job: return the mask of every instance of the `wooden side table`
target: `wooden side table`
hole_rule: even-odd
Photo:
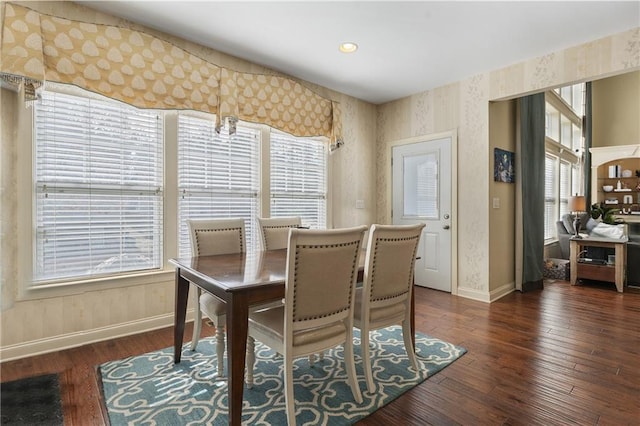
[[[626,253],[627,237],[619,239],[613,239],[593,237],[579,238],[572,237],[570,240],[570,269],[571,285],[575,285],[580,278],[591,279],[602,281],[614,282],[618,292],[623,292],[625,280],[626,262]],[[583,247],[602,247],[615,249],[615,265],[601,264],[592,264],[585,262],[578,262],[578,257],[581,252]]]

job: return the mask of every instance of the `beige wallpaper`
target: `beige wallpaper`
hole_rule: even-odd
[[[388,201],[385,197],[390,171],[387,146],[399,139],[458,128],[458,294],[490,302],[505,293],[505,288],[498,293],[491,293],[489,269],[490,244],[492,236],[489,232],[490,193],[489,180],[492,163],[489,159],[488,108],[489,100],[508,99],[575,82],[592,80],[640,69],[640,27],[558,52],[554,52],[497,70],[475,76],[451,85],[410,96],[378,107],[377,153],[378,221],[387,223],[390,218]]]
[[[493,181],[494,147],[514,152],[516,151],[516,124],[517,100],[489,102],[489,150],[487,157],[490,166],[487,170],[489,174],[489,241],[490,245],[489,258],[489,292],[499,292],[503,287],[513,288],[515,280],[515,225],[516,185]],[[498,198],[500,207],[493,209],[493,198]]]

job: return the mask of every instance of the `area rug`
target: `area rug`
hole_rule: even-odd
[[[57,374],[51,374],[6,382],[0,384],[0,425],[39,425],[48,426],[63,425],[63,414],[60,393],[60,387]]]
[[[200,341],[196,352],[191,351],[188,344],[183,347],[181,363],[173,364],[173,347],[103,364],[99,368],[108,415],[112,425],[144,424],[184,425],[189,424],[228,425],[227,381],[216,377],[215,339],[209,338]],[[345,425],[355,423],[435,374],[464,354],[465,349],[422,334],[416,335],[416,354],[422,366],[417,373],[411,369],[405,352],[400,327],[392,327],[371,333],[373,373],[377,389],[373,394],[367,393],[360,354],[360,342],[358,330],[354,330],[354,338],[358,379],[363,396],[363,404],[357,404],[353,399],[344,368],[342,346],[327,352],[322,360],[317,360],[312,367],[306,358],[296,359],[294,369],[294,394],[296,402],[296,419],[298,424],[321,425]],[[266,346],[256,342],[255,384],[251,390],[245,387],[242,417],[243,424],[260,425],[286,425],[285,399],[283,390],[282,359]]]

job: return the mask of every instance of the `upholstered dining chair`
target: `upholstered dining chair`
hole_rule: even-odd
[[[351,228],[326,230],[291,229],[289,236],[285,284],[285,304],[281,307],[249,313],[249,326],[247,350],[247,387],[253,387],[253,368],[255,360],[255,339],[260,341],[284,356],[284,388],[288,425],[295,425],[295,403],[293,391],[293,358],[305,356],[343,344],[347,375],[353,396],[357,403],[362,403],[362,398],[356,376],[353,349],[353,310],[360,252],[364,233],[367,228],[363,226]]]
[[[413,289],[414,268],[418,244],[424,224],[412,225],[379,225],[373,224],[369,232],[362,287],[357,288],[354,315],[354,325],[361,330],[361,348],[364,370],[368,392],[373,393],[375,388],[372,373],[369,340],[370,331],[388,327],[392,325],[401,325],[405,348],[412,367],[417,373],[418,365],[413,346],[411,332],[411,296]]]
[[[274,250],[287,248],[290,228],[297,228],[301,227],[301,218],[297,216],[291,216],[292,217],[257,218],[258,223],[261,235],[262,250]],[[315,354],[310,354],[308,358],[311,365],[315,364]],[[279,303],[275,302],[270,307],[277,307]],[[324,354],[321,352],[318,358],[323,359]]]
[[[289,229],[293,228],[297,228],[301,226],[301,218],[296,216],[294,217],[257,218],[258,223],[261,236],[260,240],[262,245],[262,250],[271,250],[287,248],[289,232]]]
[[[199,256],[240,253],[246,252],[245,233],[245,223],[243,218],[238,219],[197,219],[187,220],[189,230],[192,256]],[[191,350],[195,350],[199,341],[202,323],[202,311],[213,323],[216,330],[216,340],[217,366],[218,376],[222,376],[224,371],[225,330],[226,318],[226,303],[208,292],[204,292],[196,286],[196,305],[193,335],[191,345]]]

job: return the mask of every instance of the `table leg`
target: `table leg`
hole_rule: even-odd
[[[243,294],[231,293],[227,305],[227,347],[229,370],[228,392],[229,394],[229,424],[234,425],[241,425],[243,395],[244,379],[246,352],[246,346],[248,330],[248,303],[246,298]]]
[[[177,268],[175,274],[175,305],[174,328],[174,363],[179,363],[181,359],[181,351],[182,347],[185,324],[189,287],[189,281],[182,277],[180,268]]]
[[[581,247],[579,246],[578,242],[574,241],[570,241],[570,285],[576,285],[577,281],[577,267],[578,263],[577,261]]]
[[[618,292],[623,292],[625,278],[626,260],[626,244],[619,244],[615,244],[615,284]]]

